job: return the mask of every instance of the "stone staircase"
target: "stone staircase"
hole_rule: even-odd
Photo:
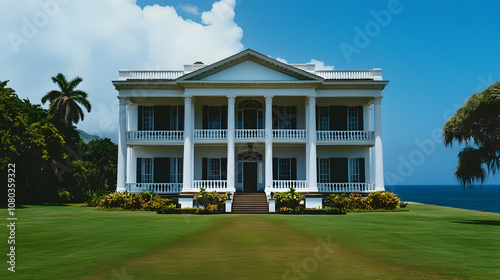
[[[268,214],[269,210],[265,193],[235,193],[233,198],[232,211],[233,214]]]

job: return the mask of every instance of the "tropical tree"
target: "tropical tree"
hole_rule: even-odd
[[[68,82],[67,77],[59,72],[55,77],[52,77],[52,81],[57,84],[60,90],[53,90],[47,93],[41,100],[44,105],[48,100],[50,104],[48,111],[49,115],[53,116],[54,118],[64,120],[67,127],[69,127],[84,119],[84,113],[78,103],[82,105],[89,113],[91,110],[91,105],[87,98],[88,94],[81,90],[77,90],[76,87],[82,82],[82,78],[77,77]]]
[[[476,93],[471,96],[463,107],[459,108],[455,114],[445,123],[443,134],[446,146],[451,147],[455,141],[464,147],[458,156],[459,159],[455,174],[462,185],[471,184],[478,181],[482,184],[485,180],[489,172],[493,174],[500,170],[500,82],[496,82],[481,93]]]

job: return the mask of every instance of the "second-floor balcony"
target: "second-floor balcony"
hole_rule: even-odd
[[[238,140],[264,140],[265,138],[265,130],[263,129],[236,129],[235,132],[235,139]]]
[[[184,138],[184,131],[173,131],[155,130],[147,131],[127,131],[126,140],[131,141],[182,141]]]
[[[273,139],[276,140],[307,140],[308,137],[307,130],[303,129],[273,129]]]
[[[374,141],[374,131],[317,131],[316,133],[317,141],[320,142],[347,141]]]
[[[193,138],[197,140],[226,140],[227,138],[227,129],[195,129],[194,131]]]

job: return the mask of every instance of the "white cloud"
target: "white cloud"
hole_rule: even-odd
[[[0,20],[0,60],[3,64],[0,68],[0,81],[10,80],[9,86],[15,89],[21,98],[28,98],[34,103],[39,103],[42,96],[48,91],[56,88],[50,78],[60,72],[71,78],[78,76],[84,78],[79,88],[88,92],[93,109],[77,127],[92,134],[117,139],[118,116],[117,111],[117,92],[113,87],[111,81],[117,79],[119,69],[182,69],[182,65],[200,60],[206,63],[212,63],[244,49],[241,43],[243,31],[234,21],[235,0],[221,0],[214,3],[211,10],[201,13],[202,24],[181,18],[173,7],[154,5],[141,9],[134,0],[16,0],[18,1],[0,1],[0,10],[4,12]]]
[[[283,63],[288,64],[287,60],[283,59],[279,57],[277,57],[276,60]]]
[[[184,4],[180,6],[181,9],[186,12],[193,15],[200,15],[199,8],[193,5],[189,4]]]
[[[326,64],[322,61],[320,61],[315,59],[311,59],[311,61],[309,63],[315,64],[315,70],[333,70],[334,68],[334,66],[332,66],[324,65]]]

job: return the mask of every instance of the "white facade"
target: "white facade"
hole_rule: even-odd
[[[185,71],[120,71],[119,80],[112,82],[119,93],[119,143],[117,191],[139,192],[143,190],[174,194],[199,192],[200,187],[221,192],[270,192],[285,191],[292,187],[303,193],[368,192],[384,189],[382,147],[381,92],[388,83],[382,79],[381,69],[353,71],[349,70],[314,70],[314,64],[290,65],[279,62],[252,50],[246,50],[211,65],[195,64],[185,66]]]

